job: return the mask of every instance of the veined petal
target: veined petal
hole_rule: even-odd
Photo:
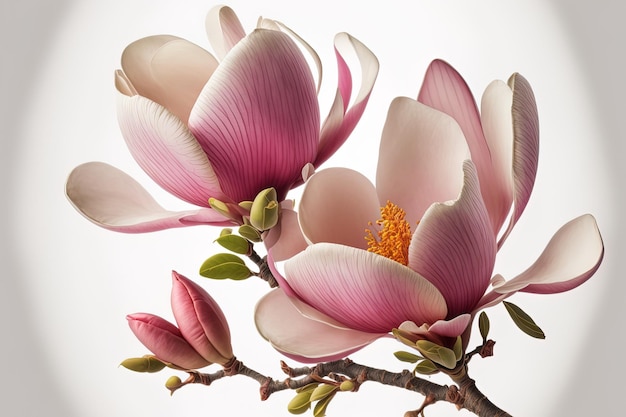
[[[210,363],[197,353],[183,337],[178,328],[161,317],[145,313],[135,313],[127,316],[128,323],[131,329],[140,342],[159,359],[165,362],[171,363],[184,369],[198,369],[209,365]]]
[[[365,237],[365,231],[368,227],[368,222],[375,222],[380,216],[380,206],[374,185],[364,176],[356,171],[345,168],[328,168],[314,174],[307,182],[301,198],[298,212],[301,229],[307,240],[313,243],[324,242],[337,243],[363,249],[367,249],[367,243]]]
[[[285,263],[285,276],[291,288],[300,299],[321,312],[355,330],[376,333],[388,332],[407,319],[418,323],[431,323],[446,316],[447,310],[442,296],[433,285],[421,276],[403,265],[380,255],[347,246],[327,243],[320,243],[311,246]]]
[[[463,166],[465,176],[463,189],[458,199],[452,203],[437,203],[432,205],[426,213],[414,233],[409,250],[409,267],[430,281],[444,295],[448,308],[447,318],[452,318],[472,311],[488,287],[496,256],[496,242],[492,231],[489,217],[481,197],[476,171],[472,162],[468,159]]]
[[[235,201],[253,200],[260,190],[270,187],[277,189],[279,200],[284,199],[286,192],[300,178],[302,167],[313,160],[317,148],[319,127],[319,110],[313,78],[307,63],[299,49],[287,35],[277,31],[257,29],[236,45],[226,57],[204,88],[192,112],[189,123],[190,128],[207,154],[217,174],[222,190]]]
[[[234,11],[230,7],[219,5],[212,8],[207,15],[206,20],[206,30],[209,41],[219,60],[223,60],[227,53],[242,39],[246,36],[245,31]]]
[[[508,226],[498,243],[498,248],[502,245],[523,212],[529,200],[535,181],[538,163],[539,141],[539,128],[538,115],[535,98],[530,85],[525,78],[516,73],[510,77],[508,83],[513,92],[512,116],[514,137],[513,160],[514,195],[514,209]]]
[[[217,60],[206,50],[186,40],[171,35],[157,35],[140,39],[130,44],[124,51],[122,55],[122,69],[136,90],[138,94],[148,98],[162,105],[184,122],[188,119],[190,111],[202,89],[218,65]]]
[[[78,166],[70,173],[66,185],[66,195],[74,207],[89,220],[106,229],[120,232],[133,233],[140,233],[199,224],[230,225],[230,221],[218,213],[210,209],[193,210],[180,212],[167,211],[157,203],[139,183],[120,170],[107,164],[99,162],[90,162]]]
[[[459,169],[465,159],[469,159],[469,151],[462,132],[457,123],[448,115],[406,97],[398,97],[392,101],[384,127],[380,146],[376,182],[380,202],[390,201],[407,212],[406,218],[412,227],[421,219],[425,211],[433,202],[453,200],[458,197],[463,181],[462,174]]]
[[[199,143],[180,119],[158,104],[141,96],[128,96],[122,94],[118,95],[118,121],[124,138],[133,157],[141,167],[153,180],[167,191],[185,201],[198,206],[209,207],[208,200],[212,197],[223,201],[228,200],[221,190],[219,182],[211,164]]]
[[[378,338],[385,336],[386,332],[380,333],[370,333],[347,329],[338,328],[303,316],[294,306],[287,295],[280,289],[276,289],[262,297],[255,307],[255,321],[257,329],[262,336],[271,343],[273,347],[288,357],[303,362],[315,362],[341,359],[371,343]]]
[[[510,211],[513,200],[513,170],[512,166],[513,156],[513,124],[511,111],[513,96],[512,90],[502,81],[497,80],[489,84],[482,97],[481,106],[482,128],[490,149],[490,175],[479,176],[482,196],[491,218],[492,228],[496,237]]]
[[[518,291],[537,293],[556,293],[566,291],[576,287],[584,282],[594,274],[603,259],[604,249],[602,239],[595,218],[591,215],[587,214],[572,220],[560,228],[552,238],[536,262],[524,272],[510,280],[494,287],[494,291],[501,294],[506,294]]]
[[[306,249],[307,244],[301,230],[298,220],[298,215],[293,209],[284,207],[281,202],[281,213],[278,225],[269,230],[263,240],[269,251],[271,249],[274,261],[283,261]],[[291,201],[285,200],[291,204]]]
[[[172,273],[173,283],[171,297],[172,311],[182,335],[194,349],[210,362],[224,364],[228,362],[233,356],[229,327],[221,309],[212,297],[201,287],[185,277],[173,271]]]
[[[346,33],[338,33],[335,38],[335,48],[338,65],[338,87],[337,94],[328,116],[322,127],[317,155],[314,164],[316,168],[329,158],[345,141],[353,130],[363,114],[378,74],[379,66],[377,58],[368,48],[355,38]],[[343,57],[349,48],[354,50],[361,65],[361,86],[352,106],[348,108],[350,101],[352,89],[352,79],[350,69]]]

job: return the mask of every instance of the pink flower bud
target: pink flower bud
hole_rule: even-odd
[[[140,342],[154,354],[159,359],[164,362],[171,363],[183,369],[198,369],[209,365],[211,362],[204,358],[185,340],[180,331],[176,326],[162,318],[151,314],[143,313],[137,313],[126,316],[131,329]]]
[[[203,358],[212,363],[218,363],[225,366],[233,357],[229,327],[222,310],[212,297],[202,288],[187,278],[173,271],[173,283],[171,297],[172,310],[182,335],[188,342]]]

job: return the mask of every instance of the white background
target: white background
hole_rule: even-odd
[[[207,387],[191,386],[170,397],[162,385],[171,372],[149,375],[135,374],[117,366],[122,359],[147,353],[125,325],[125,314],[143,310],[169,317],[170,269],[174,269],[196,280],[199,263],[219,249],[211,244],[217,230],[199,227],[141,235],[118,234],[95,227],[73,210],[63,195],[64,180],[74,165],[100,159],[130,172],[168,208],[186,207],[153,185],[130,158],[116,125],[113,78],[122,49],[135,38],[169,32],[210,48],[204,36],[204,14],[214,4],[203,1],[24,1],[2,2],[0,15],[2,36],[0,169],[2,234],[0,303],[2,375],[0,385],[0,411],[18,416],[99,416],[285,415],[290,393],[280,393],[260,404],[255,382],[236,377]],[[260,15],[284,21],[314,46],[325,63],[325,79],[320,99],[325,113],[336,85],[332,38],[336,32],[347,31],[364,42],[380,59],[382,71],[362,121],[346,144],[326,165],[347,165],[373,177],[379,136],[390,99],[399,95],[416,96],[426,67],[433,58],[444,58],[462,73],[477,97],[492,78],[505,79],[516,70],[532,83],[538,102],[542,137],[538,180],[526,213],[500,254],[496,270],[509,278],[531,263],[556,229],[571,218],[590,211],[596,216],[606,244],[606,260],[596,275],[582,287],[564,294],[544,296],[520,295],[511,300],[529,312],[548,335],[545,341],[530,339],[515,328],[501,306],[489,310],[496,347],[494,358],[473,361],[471,371],[480,388],[497,404],[514,415],[553,416],[616,415],[624,387],[624,330],[622,306],[625,288],[621,270],[624,157],[623,97],[624,37],[618,2],[550,1],[470,2],[460,1],[314,2],[303,4],[274,0],[229,2],[249,31]],[[267,290],[261,282],[201,282],[222,305],[230,321],[235,352],[245,363],[263,373],[279,378],[278,356],[255,332],[252,320],[253,303]],[[330,407],[328,415],[399,415],[420,405],[420,396],[370,384],[356,394],[341,395]],[[357,361],[394,370],[402,367],[390,354],[401,345],[380,342],[352,356]],[[447,403],[430,407],[428,416],[461,415]]]

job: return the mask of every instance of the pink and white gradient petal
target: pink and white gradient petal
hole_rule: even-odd
[[[66,194],[71,203],[81,214],[94,223],[106,229],[119,232],[132,233],[142,233],[200,224],[208,224],[218,226],[224,226],[232,224],[230,220],[209,208],[176,212],[167,210],[160,206],[146,190],[134,179],[122,171],[110,165],[100,162],[89,162],[78,166],[70,174],[66,183]]]
[[[272,186],[277,190],[279,199],[284,199],[286,193],[295,182],[299,181],[302,168],[314,159],[317,148],[319,129],[319,110],[313,78],[308,65],[295,43],[285,33],[269,30],[257,29],[237,44],[220,65],[204,88],[190,115],[189,127],[206,153],[218,176],[222,190],[235,201],[253,200],[259,190]]]
[[[487,211],[481,197],[477,174],[472,161],[467,160],[463,166],[464,176],[464,184],[462,192],[456,201],[449,203],[435,203],[427,211],[414,233],[409,250],[409,267],[430,281],[444,296],[448,309],[448,318],[452,318],[472,310],[487,289],[495,262],[496,244]]]
[[[462,132],[457,122],[446,114],[406,97],[398,97],[391,102],[380,145],[376,182],[379,201],[383,204],[390,201],[405,211],[407,220],[413,228],[433,202],[453,200],[457,198],[462,187],[463,177],[459,168],[465,160],[469,158],[469,151]]]
[[[207,15],[205,22],[206,30],[209,41],[219,60],[223,60],[227,53],[242,39],[246,36],[245,31],[234,11],[230,7],[219,5],[212,8]]]
[[[371,333],[332,326],[321,321],[312,319],[302,315],[282,289],[276,289],[262,297],[255,307],[255,321],[257,329],[262,336],[271,343],[273,347],[285,355],[300,362],[309,363],[341,359],[371,343],[377,339],[385,336],[387,332],[377,333]]]
[[[368,222],[375,222],[380,216],[380,205],[375,187],[365,176],[353,170],[336,167],[322,170],[314,174],[305,185],[298,211],[300,225],[305,238],[312,243],[325,242],[336,243],[367,250],[367,242],[365,238],[365,230],[373,226],[368,226]]]
[[[314,308],[352,329],[374,333],[388,332],[407,319],[420,323],[431,323],[446,317],[447,309],[443,297],[433,285],[421,276],[403,265],[387,258],[364,250],[330,243],[320,243],[311,246],[285,263],[285,276],[291,289],[300,299]]]
[[[122,134],[133,157],[143,170],[158,184],[167,191],[181,199],[197,206],[208,207],[208,200],[212,197],[223,201],[228,199],[222,192],[217,176],[205,153],[187,127],[181,120],[162,106],[148,99],[138,95],[130,97],[120,94],[118,98],[118,120]]]

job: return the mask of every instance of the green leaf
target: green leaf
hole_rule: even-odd
[[[335,392],[339,388],[335,386],[328,384],[321,384],[313,390],[311,394],[310,401],[312,402],[324,399]]]
[[[238,233],[245,238],[253,242],[257,242],[257,243],[262,241],[262,239],[261,235],[258,230],[251,226],[246,224],[243,225],[238,228]]]
[[[209,257],[201,266],[199,272],[201,276],[214,279],[227,279],[240,280],[245,279],[253,275],[242,259],[235,255],[226,253],[222,253]]]
[[[448,348],[436,344],[427,340],[420,340],[416,342],[417,349],[428,359],[449,369],[453,369],[456,365],[457,359],[454,351]]]
[[[458,336],[456,341],[453,347],[453,351],[457,362],[462,358],[463,352],[462,340],[461,336]]]
[[[416,355],[412,353],[404,351],[396,351],[398,352],[394,352],[394,356],[402,362],[415,363],[420,360],[425,358],[418,355]]]
[[[293,399],[289,402],[287,407],[289,412],[292,414],[302,414],[306,412],[310,407],[311,403],[310,399],[311,395],[311,390],[307,391],[303,391],[296,394]]]
[[[423,375],[431,375],[439,372],[439,371],[436,365],[431,361],[427,359],[424,359],[417,364],[414,370],[414,372],[419,373]]]
[[[483,339],[483,341],[486,341],[490,328],[490,322],[488,317],[486,313],[484,311],[480,313],[479,318],[479,327],[480,333]]]
[[[541,339],[545,339],[545,335],[539,326],[537,326],[530,316],[524,312],[521,308],[510,302],[503,301],[503,303],[514,322],[523,332],[535,338]]]
[[[324,417],[326,414],[326,410],[329,404],[334,397],[334,391],[332,394],[327,396],[318,402],[315,406],[313,412],[314,417]]]
[[[229,234],[219,236],[215,241],[223,247],[233,252],[244,255],[248,254],[250,250],[250,242],[243,237],[237,235]]]

